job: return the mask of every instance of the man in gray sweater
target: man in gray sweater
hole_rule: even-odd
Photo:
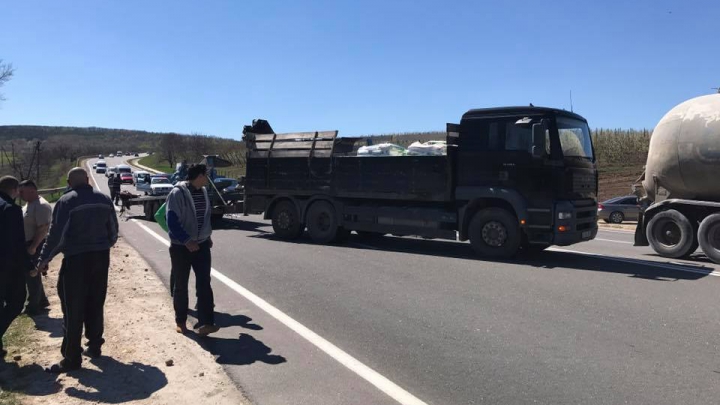
[[[114,207],[108,196],[92,188],[88,182],[88,176],[84,169],[77,167],[69,171],[67,181],[70,188],[57,202],[54,208],[52,221],[46,241],[41,251],[37,268],[33,273],[37,275],[38,269],[43,269],[48,262],[61,251],[64,255],[58,281],[58,294],[63,312],[64,334],[61,349],[63,360],[49,368],[48,372],[59,373],[80,369],[83,354],[94,359],[100,356],[103,343],[104,321],[104,306],[107,290],[110,249],[117,241],[118,233],[118,224]],[[88,341],[88,348],[83,353],[81,343],[83,327]]]
[[[211,233],[211,206],[206,188],[208,181],[206,166],[201,164],[190,167],[188,171],[188,181],[177,183],[166,199],[166,221],[171,244],[169,250],[171,261],[171,278],[175,281],[172,284],[176,326],[176,332],[187,333],[188,297],[188,284],[191,267],[195,275],[198,319],[198,335],[205,336],[220,330],[214,323],[214,298],[211,286],[211,250],[212,246]]]

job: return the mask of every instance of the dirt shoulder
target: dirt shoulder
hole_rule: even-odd
[[[176,333],[171,299],[167,290],[147,263],[121,238],[111,252],[108,294],[105,307],[105,343],[102,357],[95,360],[84,359],[83,369],[64,375],[56,376],[44,372],[43,368],[60,360],[60,346],[62,338],[62,314],[55,286],[61,261],[60,256],[52,262],[44,283],[51,305],[50,312],[31,319],[24,316],[13,324],[6,348],[9,352],[5,363],[0,362],[0,403],[33,405],[40,404],[132,403],[153,405],[168,404],[250,404],[215,361],[214,357],[190,338]]]

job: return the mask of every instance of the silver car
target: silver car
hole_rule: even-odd
[[[628,195],[628,196],[616,197],[598,204],[598,218],[604,220],[605,222],[618,224],[627,221],[637,221],[640,210],[636,196],[632,195]]]

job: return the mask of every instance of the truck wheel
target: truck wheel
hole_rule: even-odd
[[[669,210],[658,213],[650,220],[647,227],[647,236],[650,246],[659,254],[664,257],[675,258],[683,258],[693,253],[697,248],[695,233],[692,225],[688,219],[683,214],[676,210]]]
[[[299,220],[299,217],[295,205],[289,201],[282,201],[273,209],[272,216],[272,223],[273,229],[276,235],[283,239],[291,240],[297,238],[302,234],[303,228]]]
[[[312,204],[308,210],[306,223],[309,236],[315,243],[327,243],[331,242],[336,238],[338,230],[338,222],[336,213],[334,207],[329,203],[325,201],[317,201]]]
[[[709,259],[716,263],[720,263],[720,214],[714,214],[705,218],[701,223],[698,232],[698,238],[699,244],[702,250]]]
[[[507,258],[515,256],[521,244],[521,233],[515,217],[506,210],[499,208],[488,208],[482,210],[475,214],[470,223],[469,228],[469,234],[471,245],[478,254],[485,257],[496,258]]]
[[[622,212],[615,211],[610,214],[609,219],[611,223],[620,224],[624,221],[624,216]]]

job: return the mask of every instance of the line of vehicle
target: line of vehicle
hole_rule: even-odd
[[[406,405],[427,405],[427,404],[352,356],[294,319],[214,268],[210,270],[212,276],[274,318],[318,348],[347,368],[401,404]],[[144,224],[135,219],[130,220],[167,247],[171,246],[170,242]]]

